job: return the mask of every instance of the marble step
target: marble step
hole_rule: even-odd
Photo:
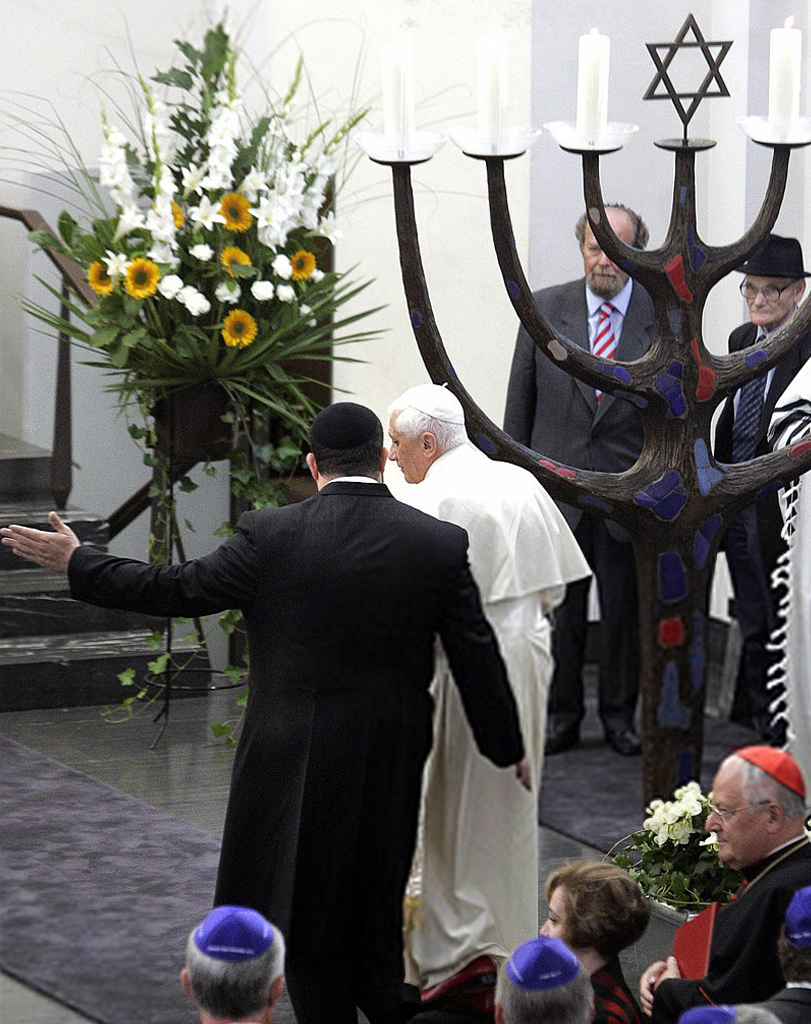
[[[66,635],[79,633],[140,630],[148,632],[163,628],[166,619],[142,615],[131,612],[98,607],[70,598],[66,579],[49,574],[29,571],[0,574],[0,640],[23,636]]]
[[[0,502],[19,500],[51,500],[51,452],[0,433]]]
[[[136,691],[131,687],[123,687],[117,677],[119,672],[132,666],[139,681],[147,672],[147,664],[161,654],[150,646],[143,630],[112,631],[0,638],[0,712],[117,703]],[[178,697],[197,695],[210,685],[210,670],[206,655],[194,654],[193,672],[187,672],[177,681],[175,692]],[[172,649],[182,658],[194,652],[189,642],[175,639]]]

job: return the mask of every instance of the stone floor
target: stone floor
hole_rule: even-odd
[[[133,720],[114,724],[102,716],[103,708],[93,707],[38,711],[0,713],[0,737],[8,737],[129,794],[219,837],[224,816],[232,756],[231,750],[212,740],[210,727],[214,723],[238,719],[239,713],[231,693],[218,693],[205,697],[174,702],[168,728],[153,749],[149,749],[159,730],[152,720],[157,709],[152,707]],[[88,1019],[0,973],[0,1019],[35,1024],[81,1024]],[[541,881],[556,865],[573,858],[602,856],[599,852],[548,829],[540,827]]]

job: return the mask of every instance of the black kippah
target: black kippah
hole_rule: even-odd
[[[359,447],[375,440],[381,436],[382,427],[375,413],[366,407],[353,402],[342,402],[331,405],[320,412],[315,418],[310,429],[310,434],[312,441],[326,448],[334,450],[346,450]]]

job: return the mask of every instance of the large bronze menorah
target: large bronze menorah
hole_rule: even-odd
[[[637,405],[644,421],[645,442],[637,462],[623,474],[598,473],[559,464],[513,441],[482,412],[455,373],[434,319],[421,259],[410,174],[409,159],[378,160],[391,166],[400,261],[410,320],[424,362],[434,383],[448,383],[465,408],[469,433],[486,454],[520,465],[534,474],[554,497],[623,524],[633,538],[639,586],[644,800],[665,795],[700,771],[707,669],[707,616],[712,573],[721,538],[734,515],[760,495],[784,484],[811,467],[811,441],[737,465],[718,464],[710,448],[710,423],[716,406],[748,378],[764,374],[795,345],[811,323],[811,303],[764,343],[727,356],[715,356],[703,346],[702,321],[707,295],[717,282],[742,263],[772,229],[780,209],[786,183],[791,145],[766,143],[773,148],[771,175],[764,201],[754,223],[735,244],[717,247],[705,244],[697,231],[695,205],[695,155],[715,144],[710,141],[680,139],[656,143],[675,154],[675,175],[671,219],[666,239],[657,251],[639,251],[618,240],[606,219],[599,174],[600,150],[581,149],[586,210],[594,235],[606,255],[649,291],[654,303],[656,327],[653,345],[643,358],[628,364],[596,357],[556,332],[536,308],[515,248],[504,179],[504,155],[477,155],[486,165],[493,240],[506,289],[521,322],[543,354],[578,379]]]

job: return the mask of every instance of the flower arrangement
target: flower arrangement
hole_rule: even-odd
[[[294,141],[293,101],[301,78],[302,63],[280,107],[258,118],[248,117],[236,82],[238,54],[222,24],[208,30],[201,49],[178,40],[183,65],[152,77],[175,100],[171,101],[139,77],[141,101],[134,140],[103,117],[104,142],[96,175],[83,165],[73,174],[88,208],[90,223],[82,224],[66,210],[58,218],[58,238],[46,231],[33,232],[33,241],[69,257],[83,269],[98,301],[93,305],[71,300],[69,321],[28,300],[26,310],[91,353],[90,363],[112,374],[111,386],[124,404],[134,399],[147,410],[174,391],[210,381],[224,388],[239,411],[255,403],[299,428],[314,409],[305,392],[300,360],[330,359],[337,333],[375,310],[361,311],[336,321],[335,312],[363,289],[319,263],[337,233],[329,187],[335,171],[335,154],[363,113],[356,114],[329,134],[328,122],[317,125],[301,142]],[[340,343],[367,338],[372,332],[341,334]]]
[[[87,167],[61,120],[56,121],[57,136],[32,124],[28,111],[14,118],[33,149],[44,143],[49,159],[56,153],[75,202],[58,216],[57,231],[31,232],[33,243],[69,258],[83,271],[95,299],[67,297],[43,280],[42,284],[69,315],[59,315],[34,301],[22,300],[26,311],[88,353],[87,364],[105,370],[124,410],[141,410],[146,425],[130,420],[129,434],[146,448],[143,460],[160,474],[149,493],[155,507],[149,557],[169,562],[180,537],[166,437],[177,439],[176,409],[188,405],[177,396],[192,397],[190,416],[199,415],[201,397],[224,399],[210,403],[219,454],[204,459],[228,457],[234,510],[278,504],[288,496],[287,480],[302,463],[303,438],[319,402],[308,385],[319,382],[318,363],[339,358],[334,347],[375,336],[354,326],[377,309],[343,310],[366,286],[332,270],[331,243],[340,236],[334,214],[342,151],[365,110],[352,113],[334,127],[328,118],[303,131],[297,98],[304,71],[300,60],[287,93],[273,104],[258,118],[248,111],[237,83],[239,55],[223,23],[206,30],[201,47],[176,40],[179,57],[169,71],[128,79],[136,116],[115,112],[126,133],[103,112],[103,143],[96,172]],[[195,655],[172,655],[169,633],[165,651],[150,664],[147,679],[137,685],[131,668],[118,675],[123,685],[138,690],[121,703],[126,718],[136,703],[153,701],[176,672],[187,670]],[[241,613],[232,610],[218,620],[227,635],[237,638],[225,673],[235,686],[246,679],[247,657],[239,641]],[[230,724],[214,724],[214,734],[232,742]],[[156,652],[165,641],[161,630],[150,637]],[[197,486],[185,475],[178,484],[183,492]],[[204,644],[196,626],[185,639]],[[223,537],[234,530],[228,521],[215,533]]]
[[[674,791],[673,801],[655,800],[647,807],[642,829],[621,840],[613,849],[623,844],[622,849],[613,856],[613,861],[632,875],[638,881],[645,895],[685,911],[697,911],[714,901],[727,902],[740,883],[741,875],[717,859],[717,837],[705,830],[704,823],[710,810],[711,796],[703,795],[698,782],[692,781]]]

